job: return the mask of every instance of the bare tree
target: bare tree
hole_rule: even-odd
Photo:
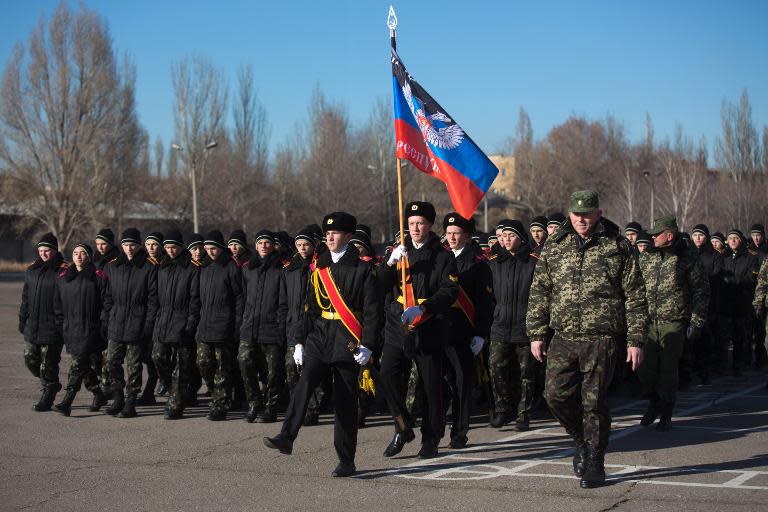
[[[165,147],[163,143],[162,139],[159,135],[155,140],[154,147],[154,158],[155,174],[158,178],[163,176],[163,170],[165,155]]]
[[[702,190],[706,183],[706,154],[704,148],[695,149],[691,141],[684,136],[682,128],[679,124],[675,131],[674,144],[667,142],[658,149],[657,153],[658,163],[661,170],[664,193],[662,197],[666,199],[667,210],[675,214],[680,228],[684,230],[691,226],[691,221],[696,211],[701,202]]]

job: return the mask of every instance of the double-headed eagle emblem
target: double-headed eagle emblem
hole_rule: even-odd
[[[415,108],[410,84],[406,81],[402,88],[403,93],[407,103],[412,113],[418,124],[424,138],[428,143],[441,149],[451,150],[456,148],[461,144],[464,139],[464,133],[460,126],[456,123],[442,127],[436,127],[434,122],[439,121],[443,123],[452,123],[452,120],[443,112],[439,111],[431,115],[427,115],[422,108]]]

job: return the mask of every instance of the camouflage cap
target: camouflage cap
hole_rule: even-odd
[[[652,226],[647,232],[652,236],[657,235],[661,233],[666,230],[670,230],[672,229],[677,230],[678,228],[675,215],[671,214],[667,214],[660,217],[655,220]]]
[[[584,190],[580,191],[576,191],[571,194],[569,205],[569,212],[587,214],[585,213],[590,213],[599,208],[599,198],[597,192],[590,190]]]

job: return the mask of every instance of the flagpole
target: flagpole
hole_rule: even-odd
[[[402,180],[401,159],[398,157],[396,158],[397,172],[398,203],[399,217],[399,224],[400,236],[399,245],[405,245],[405,224]],[[392,48],[396,50],[396,35],[395,30],[398,21],[393,6],[390,6],[387,21],[387,25],[390,30],[390,39]],[[401,291],[403,295],[403,307],[405,310],[408,306],[406,289],[407,283],[406,265],[402,261],[400,265],[401,275]]]

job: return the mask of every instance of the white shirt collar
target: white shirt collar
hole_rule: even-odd
[[[333,263],[337,263],[343,256],[346,252],[348,248],[348,244],[345,244],[339,252],[335,252],[331,251],[331,256]]]
[[[424,242],[420,243],[413,242],[413,245],[415,249],[419,249],[424,246],[425,243]]]
[[[464,249],[465,249],[466,245],[459,249],[452,249],[452,251],[455,257],[456,257],[460,256]]]

